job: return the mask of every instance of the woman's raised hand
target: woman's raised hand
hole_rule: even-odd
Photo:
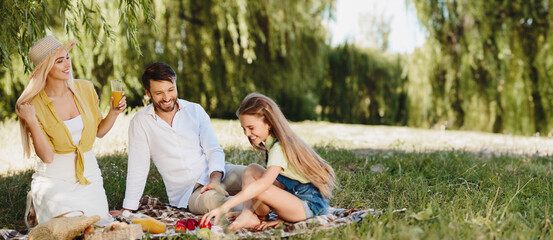
[[[35,110],[34,106],[30,103],[22,103],[21,105],[17,106],[16,110],[16,114],[20,117],[19,118],[23,120],[28,124],[32,123],[37,122],[36,113],[35,115]]]

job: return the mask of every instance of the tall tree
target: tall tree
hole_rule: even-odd
[[[553,116],[550,102],[551,82],[549,73],[553,56],[547,54],[553,44],[551,18],[549,9],[550,1],[534,0],[530,1],[522,0],[491,1],[479,0],[469,1],[435,0],[412,0],[417,10],[419,18],[428,31],[427,45],[412,56],[409,74],[409,80],[412,86],[418,86],[429,95],[414,94],[410,96],[410,109],[418,111],[410,113],[410,122],[418,125],[422,116],[430,119],[429,125],[442,124],[448,127],[519,134],[552,133],[553,129],[550,120]],[[429,83],[429,87],[420,85]]]

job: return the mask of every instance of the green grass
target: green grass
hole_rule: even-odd
[[[335,239],[550,239],[553,198],[553,174],[551,157],[493,156],[455,151],[441,151],[424,153],[395,151],[358,151],[365,154],[356,154],[352,151],[325,147],[316,149],[335,168],[339,181],[331,201],[332,206],[361,209],[372,208],[385,211],[381,216],[368,217],[361,222],[332,230],[319,232],[310,236],[302,235],[292,238]],[[11,172],[0,177],[0,224],[1,228],[24,229],[23,218],[26,194],[29,190],[33,170],[19,172]],[[120,209],[124,197],[127,156],[122,153],[100,156],[98,160],[104,176],[104,184],[111,209]],[[168,202],[161,177],[153,165],[144,194],[159,197],[161,201]],[[261,162],[253,151],[239,148],[226,148],[227,161],[241,164]],[[393,209],[408,208],[405,213],[392,213]]]

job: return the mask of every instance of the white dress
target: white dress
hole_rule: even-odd
[[[91,183],[87,185],[82,185],[77,181],[75,170],[76,153],[60,154],[54,154],[54,160],[49,165],[39,160],[37,165],[36,170],[32,177],[31,190],[31,194],[38,222],[41,223],[66,212],[76,210],[82,210],[85,216],[99,215],[101,219],[97,224],[102,226],[106,225],[113,220],[109,213],[107,198],[103,186],[103,179],[96,159],[93,150],[83,153],[84,169],[83,175]],[[64,122],[72,136],[73,142],[77,145],[80,141],[83,128],[83,122],[80,115]]]

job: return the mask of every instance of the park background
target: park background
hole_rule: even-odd
[[[23,229],[24,198],[29,190],[35,159],[21,159],[19,127],[14,110],[16,100],[27,84],[32,65],[27,56],[34,42],[50,33],[63,42],[76,38],[80,42],[71,51],[74,77],[92,81],[100,97],[102,110],[106,112],[110,95],[109,79],[123,79],[129,108],[118,120],[111,132],[94,146],[103,175],[111,209],[119,209],[124,195],[127,157],[125,149],[128,123],[135,112],[147,103],[139,79],[146,65],[154,60],[171,64],[177,73],[179,97],[201,104],[209,114],[228,161],[247,165],[257,158],[240,131],[235,112],[244,96],[253,91],[261,92],[275,99],[300,136],[313,146],[336,170],[339,182],[331,202],[333,206],[362,209],[373,208],[384,210],[382,216],[369,217],[361,223],[315,234],[312,238],[375,239],[453,239],[458,238],[545,239],[550,237],[553,191],[552,140],[553,56],[553,16],[549,15],[550,1],[531,1],[513,0],[497,1],[409,0],[402,2],[407,14],[414,14],[416,18],[411,26],[422,33],[423,40],[408,51],[397,51],[394,46],[393,18],[377,10],[357,15],[358,30],[355,36],[336,42],[332,28],[341,4],[347,2],[361,9],[371,8],[376,1],[344,0],[271,1],[221,0],[53,1],[0,1],[0,62],[0,141],[0,193],[0,219],[0,228]],[[166,200],[163,183],[158,173],[152,169],[145,193]],[[393,214],[393,209],[408,208],[406,213]],[[407,30],[400,38],[412,39]]]
[[[109,97],[109,79],[123,78],[129,107],[143,106],[144,100],[139,78],[145,66],[156,60],[172,65],[178,76],[179,96],[202,105],[213,118],[233,119],[238,105],[246,94],[255,91],[269,95],[281,105],[286,116],[292,120],[321,120],[335,122],[470,130],[521,135],[550,135],[553,131],[553,85],[551,79],[553,68],[553,34],[548,1],[433,1],[411,0],[405,2],[409,13],[417,15],[420,21],[412,26],[420,28],[425,41],[411,52],[403,53],[389,51],[392,18],[385,14],[367,12],[358,16],[358,35],[339,44],[333,43],[328,27],[333,22],[336,5],[334,0],[290,1],[171,1],[167,0],[139,1],[9,1],[2,3],[3,29],[0,33],[0,96],[0,120],[15,118],[14,107],[16,100],[28,82],[28,74],[32,67],[26,54],[33,43],[48,33],[64,41],[75,38],[79,40],[78,48],[72,50],[74,77],[93,81],[105,108]],[[354,1],[354,5],[370,5],[371,1]]]

